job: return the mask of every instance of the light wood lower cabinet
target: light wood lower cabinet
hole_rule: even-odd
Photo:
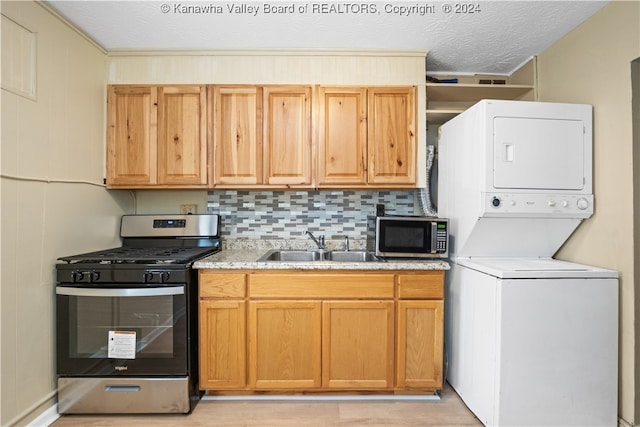
[[[322,366],[323,386],[330,389],[361,389],[365,390],[393,388],[394,302],[390,301],[331,301],[323,303],[323,361]]]
[[[212,274],[200,271],[199,305],[199,383],[201,389],[244,389],[246,385],[246,346],[247,338],[246,315],[246,275],[241,273]]]
[[[317,388],[321,385],[320,366],[321,344],[321,303],[317,301],[251,301],[249,307],[249,387],[257,389],[284,389]]]
[[[246,384],[246,305],[244,301],[224,300],[200,300],[200,327],[199,354],[200,360],[207,362],[200,364],[199,381],[201,389],[231,389],[244,388]]]
[[[400,388],[426,388],[441,389],[443,380],[443,366],[444,278],[444,271],[415,274],[400,274],[396,275],[397,317],[396,329],[397,333],[396,360],[396,386]]]
[[[397,367],[396,372],[397,386],[401,388],[431,388],[438,389],[442,387],[443,343],[443,301],[430,301],[412,300],[410,301],[398,301],[397,306],[398,315],[397,326],[397,354],[396,359]]]
[[[349,391],[432,392],[442,388],[443,334],[443,271],[414,272],[319,271],[236,271],[200,270],[200,389],[216,392],[250,391]]]

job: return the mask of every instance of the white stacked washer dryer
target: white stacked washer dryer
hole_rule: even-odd
[[[441,126],[438,147],[438,216],[449,219],[451,269],[446,282],[445,334],[448,362],[447,380],[477,417],[487,426],[613,426],[617,425],[618,343],[618,272],[557,260],[552,257],[581,222],[593,214],[592,173],[592,106],[586,105],[515,101],[483,100]]]

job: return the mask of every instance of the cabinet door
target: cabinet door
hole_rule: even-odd
[[[157,157],[156,150],[157,88],[148,86],[108,86],[107,128],[107,187],[122,186],[150,185],[156,183],[156,171]]]
[[[201,299],[199,305],[199,386],[201,390],[212,389],[244,389],[246,384],[246,319],[245,302],[236,300],[217,300]]]
[[[425,388],[442,389],[443,343],[443,300],[422,301],[416,300],[406,300],[398,301],[397,346],[397,387],[402,388]]]
[[[249,387],[257,389],[284,389],[317,388],[321,385],[320,363],[321,347],[321,303],[317,301],[251,301],[249,315]]]
[[[207,187],[207,162],[206,103],[206,86],[163,86],[158,88],[158,184],[165,185],[191,185]]]
[[[323,186],[357,184],[366,184],[366,167],[367,119],[366,88],[339,88],[321,87],[319,91],[318,168],[318,185]]]
[[[416,156],[415,87],[382,87],[378,88],[369,88],[368,96],[368,184],[415,184],[416,180],[415,174]]]
[[[380,389],[393,387],[394,329],[394,301],[329,301],[323,303],[323,343],[322,376],[323,387],[334,389]]]
[[[306,86],[284,86],[280,87],[264,87],[263,91],[264,101],[264,123],[263,127],[265,148],[265,164],[266,184],[277,185],[309,186],[311,182],[311,88]]]
[[[253,185],[262,183],[262,123],[261,119],[262,97],[262,92],[260,88],[251,86],[241,87],[222,87],[214,86],[211,98],[214,104],[213,109],[214,161],[214,184],[230,184]]]

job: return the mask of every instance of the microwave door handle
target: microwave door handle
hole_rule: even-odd
[[[430,233],[431,242],[430,249],[431,247],[430,253],[436,253],[437,251],[437,222],[433,221],[432,223],[431,221],[431,235]]]
[[[137,288],[120,288],[116,289],[112,288],[86,288],[66,287],[60,286],[56,288],[56,295],[80,296],[95,297],[132,297],[155,296],[181,295],[185,293],[184,286],[172,287]]]

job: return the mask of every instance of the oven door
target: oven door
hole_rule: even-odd
[[[188,375],[188,324],[186,286],[181,285],[168,287],[133,288],[84,288],[60,286],[56,287],[57,311],[57,374],[65,376],[83,376]]]

